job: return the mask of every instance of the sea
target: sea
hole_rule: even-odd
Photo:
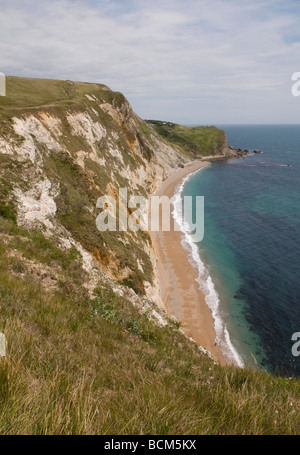
[[[191,262],[198,269],[198,281],[214,317],[217,341],[227,358],[240,367],[247,366],[265,370],[272,374],[300,378],[300,348],[296,349],[297,332],[300,331],[300,125],[216,125],[226,131],[229,146],[251,151],[245,158],[218,161],[186,178],[177,190],[177,201],[184,196],[193,196],[194,205],[197,196],[204,196],[204,237],[200,242],[194,243],[188,231],[187,221],[181,225],[183,246],[188,250]],[[252,153],[256,149],[261,150],[261,154]],[[174,203],[174,217],[178,215]]]

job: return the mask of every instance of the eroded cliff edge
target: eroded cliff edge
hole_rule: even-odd
[[[160,306],[159,288],[156,272],[156,262],[148,232],[98,232],[95,221],[99,211],[96,207],[96,200],[103,195],[109,195],[118,200],[118,188],[127,188],[129,197],[136,194],[148,197],[173,170],[195,158],[195,153],[186,149],[164,137],[150,124],[137,116],[124,96],[100,84],[8,77],[7,82],[7,96],[0,101],[1,217],[13,219],[17,226],[29,231],[40,231],[58,247],[66,251],[75,251],[86,273],[84,279],[86,288],[91,292],[96,285],[100,276],[107,279],[120,289],[125,286]],[[228,147],[226,137],[221,131],[216,129],[209,133],[211,155],[234,156],[236,152]]]

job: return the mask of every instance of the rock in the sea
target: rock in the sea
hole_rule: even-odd
[[[252,152],[256,154],[262,153],[261,152],[261,151],[257,149]]]

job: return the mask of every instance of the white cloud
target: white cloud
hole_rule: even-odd
[[[290,95],[290,75],[299,69],[300,36],[298,31],[300,19],[297,3],[291,0],[284,2],[273,0],[255,0],[246,4],[235,0],[206,0],[98,1],[69,0],[49,1],[31,1],[11,0],[0,10],[0,71],[10,74],[37,77],[49,77],[100,82],[125,93],[139,114],[144,117],[157,117],[185,123],[212,122],[257,122],[296,122],[300,106]]]

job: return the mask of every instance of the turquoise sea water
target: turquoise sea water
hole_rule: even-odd
[[[201,259],[192,261],[199,267],[199,284],[206,293],[208,302],[213,311],[219,336],[219,342],[228,355],[238,363],[250,364],[277,373],[293,376],[300,376],[300,358],[292,355],[292,334],[300,331],[300,135],[300,125],[238,126],[217,125],[226,131],[229,144],[237,148],[263,150],[262,154],[248,156],[244,159],[240,159],[217,162],[193,175],[184,185],[182,195],[202,195],[205,199],[205,230],[204,239],[196,245]]]

